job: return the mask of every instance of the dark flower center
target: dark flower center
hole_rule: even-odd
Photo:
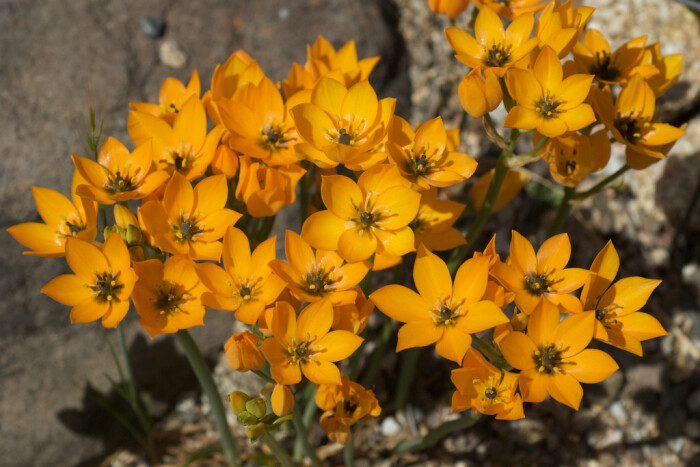
[[[620,133],[625,140],[631,143],[634,143],[641,138],[641,128],[639,120],[631,115],[622,116],[618,114],[614,122],[614,126]]]
[[[590,73],[595,75],[599,80],[606,81],[614,81],[621,76],[621,72],[614,64],[615,60],[613,56],[604,51],[596,51],[596,63],[591,66]]]
[[[102,303],[107,302],[119,302],[118,294],[123,289],[124,285],[119,282],[120,271],[115,274],[110,271],[99,274],[96,274],[96,279],[94,284],[88,287],[95,293],[95,298],[97,301]]]
[[[336,280],[334,270],[326,271],[324,267],[321,267],[310,273],[304,274],[302,281],[302,287],[306,293],[315,296],[323,296],[330,292],[331,287]]]
[[[536,111],[544,118],[553,118],[557,116],[562,112],[558,110],[562,100],[553,98],[549,94],[545,94],[545,95],[540,101],[535,104]]]
[[[110,195],[132,191],[136,188],[135,185],[135,177],[130,177],[127,172],[125,176],[122,176],[121,170],[117,170],[115,174],[108,176],[108,181],[103,185],[103,189]]]
[[[486,49],[486,54],[482,60],[485,65],[491,67],[501,67],[506,64],[510,61],[511,53],[510,54],[511,46],[509,45],[505,46],[502,44],[493,44],[490,49]]]
[[[182,292],[181,287],[174,283],[170,283],[163,286],[158,292],[155,302],[155,306],[161,315],[165,314],[169,314],[181,311],[180,306],[187,300],[188,295]]]
[[[561,349],[554,345],[545,343],[545,345],[539,347],[533,354],[533,361],[538,372],[548,374],[556,374],[561,371],[561,367],[564,362],[561,356]]]
[[[491,400],[495,399],[497,397],[498,393],[497,388],[490,386],[485,389],[484,393],[485,397]]]
[[[546,274],[542,274],[535,276],[531,275],[526,276],[524,282],[524,288],[530,293],[534,295],[541,295],[549,291],[552,284],[552,282],[548,279]]]
[[[349,145],[351,144],[351,136],[347,131],[345,128],[340,128],[339,131],[339,135],[337,140],[338,144]]]

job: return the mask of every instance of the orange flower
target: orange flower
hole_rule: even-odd
[[[668,335],[657,319],[646,313],[639,312],[653,291],[662,281],[639,277],[627,277],[613,283],[619,267],[619,258],[610,240],[596,257],[591,267],[592,274],[582,290],[581,297],[585,310],[594,310],[596,319],[593,338],[630,352],[640,356],[643,354],[641,342],[653,338]]]
[[[591,106],[584,103],[588,95],[593,79],[592,75],[574,74],[562,80],[563,74],[562,66],[553,48],[545,46],[540,52],[533,66],[533,71],[515,69],[509,71],[506,80],[509,92],[518,104],[510,109],[503,126],[525,130],[534,129],[548,137],[560,136],[568,131],[576,131],[593,123],[596,119]]]
[[[672,85],[676,83],[682,72],[683,54],[671,54],[664,57],[661,53],[659,41],[647,46],[647,54],[645,54],[645,61],[649,61],[655,68],[659,70],[659,73],[645,79],[654,92],[657,98],[664,94]]]
[[[579,39],[587,22],[588,22],[595,9],[591,7],[583,6],[574,9],[571,0],[567,0],[563,3],[557,0],[552,0],[542,11],[535,27],[535,35],[539,40],[540,47],[550,46],[557,54],[559,58],[563,58],[570,53]]]
[[[429,251],[441,251],[450,250],[467,242],[461,232],[452,226],[457,221],[465,207],[463,204],[448,200],[438,200],[436,187],[421,193],[420,203],[418,213],[409,226],[414,232],[416,250],[422,242]]]
[[[294,407],[295,401],[294,397],[290,389],[287,386],[276,384],[272,392],[271,399],[271,407],[274,413],[279,417],[281,417],[292,413]]]
[[[222,98],[231,98],[240,87],[249,82],[257,85],[265,75],[258,63],[242,50],[238,50],[230,56],[224,64],[217,64],[213,73],[210,90],[206,92],[202,98],[203,103],[207,110],[209,117],[215,125],[221,124],[221,119],[216,101]]]
[[[578,313],[567,317],[562,322],[557,308],[544,306],[544,301],[539,304],[530,317],[527,334],[520,332],[512,332],[505,336],[499,344],[500,350],[510,365],[520,370],[519,383],[524,402],[542,402],[548,394],[561,403],[578,410],[583,393],[580,383],[596,383],[601,382],[617,370],[618,366],[612,358],[604,352],[596,349],[586,349],[592,337],[595,318],[593,312]]]
[[[118,234],[113,234],[105,242],[101,250],[92,244],[76,238],[67,238],[65,252],[68,265],[75,274],[66,274],[56,277],[42,288],[41,292],[62,304],[72,306],[70,315],[71,323],[82,323],[94,321],[101,318],[103,327],[114,328],[119,324],[129,310],[129,298],[138,277],[130,266],[130,260],[127,248]]]
[[[229,225],[223,240],[223,269],[213,263],[200,263],[196,266],[199,277],[210,291],[203,294],[202,299],[204,305],[210,308],[228,311],[236,310],[236,319],[250,325],[255,324],[266,306],[272,305],[285,287],[285,282],[274,274],[268,264],[276,258],[276,236],[263,241],[251,254],[248,238],[242,231]]]
[[[511,21],[517,17],[529,13],[535,13],[544,7],[542,0],[511,0],[507,1],[499,0],[472,0],[477,8],[487,8],[495,11],[499,16]]]
[[[551,176],[558,183],[564,186],[571,187],[578,186],[582,180],[592,173],[600,170],[606,166],[610,157],[611,147],[606,130],[600,130],[590,136],[586,136],[575,133],[567,133],[559,137],[548,140],[539,152],[548,163]],[[538,144],[542,137],[539,133],[534,132],[533,137],[533,144]]]
[[[322,429],[332,441],[345,444],[352,439],[351,426],[357,421],[371,417],[378,417],[381,413],[381,409],[373,392],[350,380],[347,375],[342,375],[342,385],[331,385],[327,384],[319,385],[315,397],[316,405],[324,411],[320,421]]]
[[[372,151],[383,139],[387,132],[390,119],[394,111],[395,99],[389,98],[378,101],[375,93],[368,81],[364,80],[348,88],[333,78],[321,78],[314,88],[309,103],[301,103],[291,109],[298,132],[303,141],[296,146],[296,150],[299,154],[322,168],[330,168],[342,163],[352,170],[363,170],[385,160],[386,154]]]
[[[534,24],[534,18],[532,14],[523,14],[514,19],[508,28],[504,31],[503,24],[497,13],[489,8],[480,8],[474,27],[475,37],[455,27],[446,28],[445,35],[450,45],[455,51],[457,60],[472,68],[482,66],[486,69],[491,69],[496,76],[502,77],[509,68],[519,66],[519,62],[524,59],[537,44],[537,38],[529,38]]]
[[[201,259],[218,261],[221,256],[222,246],[218,241],[224,234],[226,228],[234,224],[242,215],[225,207],[228,190],[225,176],[217,175],[205,178],[193,189],[189,182],[180,173],[175,173],[166,186],[163,201],[150,200],[139,209],[147,230],[159,248],[172,254],[186,255],[193,259]]]
[[[371,314],[375,307],[373,302],[367,299],[365,295],[359,287],[355,287],[356,297],[352,304],[333,306],[334,318],[331,328],[335,330],[343,330],[351,332],[358,335],[364,330],[368,323]]]
[[[612,84],[624,84],[634,74],[640,74],[645,78],[658,73],[658,69],[652,64],[645,64],[641,61],[645,54],[646,35],[627,42],[618,48],[615,52],[611,52],[608,42],[599,30],[589,29],[585,34],[582,41],[575,44],[573,51],[574,60],[582,72],[593,74],[598,82]]]
[[[617,141],[626,145],[627,164],[634,169],[641,169],[661,159],[665,158],[665,154],[676,140],[685,134],[683,130],[667,124],[654,122],[655,104],[656,97],[652,89],[641,76],[635,74],[621,91],[614,104],[611,90],[607,86],[602,89],[594,88],[593,100],[598,116]]]
[[[458,89],[458,97],[463,108],[472,118],[480,118],[497,108],[500,104],[503,98],[502,90],[497,78],[492,69],[477,66],[468,74],[463,77]]]
[[[101,204],[109,205],[132,199],[143,199],[162,185],[169,177],[168,173],[163,170],[152,171],[153,159],[152,144],[145,143],[137,147],[131,154],[121,142],[109,136],[99,151],[97,163],[87,158],[75,155],[71,156],[76,168],[87,182],[77,187],[77,193],[81,196],[92,199]]]
[[[277,383],[286,385],[300,383],[302,372],[311,381],[317,384],[341,384],[340,372],[334,362],[347,358],[359,347],[363,339],[350,332],[339,330],[329,332],[333,319],[333,311],[329,300],[322,300],[308,305],[297,317],[293,308],[287,302],[277,302],[272,319],[272,330],[274,337],[265,339],[260,349],[271,366],[271,374]]]
[[[431,11],[436,14],[445,14],[448,18],[453,19],[460,15],[470,5],[470,0],[428,0],[428,5]]]
[[[340,175],[322,176],[321,195],[324,203],[328,210],[316,212],[305,221],[302,230],[302,237],[315,248],[332,251],[337,250],[344,259],[351,262],[365,260],[375,252],[389,256],[399,257],[414,250],[414,235],[408,224],[415,218],[419,205],[420,195],[406,186],[407,182],[401,177],[396,167],[392,165],[380,165],[369,169],[360,176],[357,184],[347,177]]]
[[[478,351],[470,347],[465,355],[462,367],[451,372],[451,380],[457,389],[452,398],[452,412],[460,412],[471,409],[476,413],[483,413],[489,415],[496,415],[496,419],[511,420],[524,418],[521,395],[516,394],[518,374],[500,370],[488,362]]]
[[[315,254],[311,247],[295,232],[287,230],[285,236],[285,252],[288,263],[280,260],[274,260],[270,262],[270,266],[275,273],[286,282],[291,293],[298,299],[302,301],[312,302],[328,298],[333,305],[348,305],[354,303],[356,296],[356,291],[352,290],[365,276],[371,267],[370,263],[363,261],[347,263],[334,251],[317,250]]]
[[[569,293],[581,287],[588,277],[589,271],[577,268],[564,269],[571,255],[571,246],[568,235],[564,233],[550,238],[544,242],[536,254],[530,242],[516,231],[512,231],[509,257],[507,263],[497,263],[493,270],[493,274],[505,288],[515,294],[515,304],[520,310],[529,315],[533,312],[539,303],[543,302],[545,308],[560,308],[565,312],[569,313],[582,311],[580,301]]]
[[[298,161],[294,148],[297,138],[297,134],[294,123],[286,110],[298,103],[293,101],[285,103],[277,87],[270,79],[265,77],[258,84],[248,83],[241,87],[231,99],[220,99],[216,101],[223,124],[230,133],[227,141],[231,148],[236,151],[274,166],[294,163]]]
[[[517,171],[508,170],[505,176],[500,190],[491,210],[492,213],[500,210],[510,203],[526,184],[529,178],[525,173]],[[485,199],[492,179],[496,169],[492,169],[481,176],[470,190],[468,196],[469,204],[472,211],[479,211]]]
[[[189,97],[194,96],[199,98],[201,91],[201,85],[198,72],[194,69],[187,86],[175,78],[169,77],[164,80],[160,88],[159,97],[159,104],[155,104],[143,102],[132,102],[129,104],[132,109],[141,112],[147,113],[160,118],[172,125],[183,104]]]
[[[471,258],[462,264],[456,274],[453,286],[447,265],[439,258],[422,246],[419,250],[413,272],[414,281],[419,294],[403,286],[394,284],[383,287],[373,293],[370,297],[380,311],[393,319],[406,323],[400,329],[398,335],[397,352],[412,347],[421,347],[436,343],[436,352],[445,358],[460,363],[471,344],[471,334],[483,331],[509,320],[494,303],[483,299],[488,281],[488,258]]]
[[[236,198],[246,203],[247,213],[254,217],[267,217],[276,215],[283,207],[294,203],[296,199],[295,189],[297,184],[306,171],[297,164],[275,167],[268,166],[261,162],[255,162],[252,158],[245,156],[239,157],[240,165],[239,181],[236,187]]]
[[[97,233],[96,221],[97,205],[94,201],[76,195],[76,187],[85,182],[77,171],[73,175],[72,192],[72,202],[62,194],[46,188],[32,187],[32,192],[38,212],[44,223],[21,223],[10,227],[6,230],[20,243],[34,251],[23,251],[23,254],[47,257],[61,257],[65,255],[66,238],[76,238],[87,241],[93,241]]]
[[[224,127],[218,126],[207,134],[207,121],[204,106],[197,96],[192,96],[183,104],[171,127],[164,121],[147,113],[130,111],[128,121],[128,131],[135,145],[140,146],[150,141],[153,146],[153,158],[159,170],[165,170],[169,173],[178,172],[183,175],[189,180],[197,179],[204,174],[210,163],[224,131]]]
[[[307,46],[307,61],[303,67],[295,63],[291,69],[287,80],[283,82],[282,87],[285,95],[288,99],[299,91],[313,88],[321,77],[330,77],[342,83],[347,87],[351,87],[359,82],[367,79],[379,60],[379,57],[366,58],[358,61],[355,44],[353,40],[346,43],[336,52],[332,45],[324,38],[320,36],[312,46]]]
[[[418,126],[415,132],[403,118],[394,115],[390,123],[387,147],[389,154],[404,178],[416,185],[419,190],[428,190],[431,186],[440,187],[449,187],[461,182],[470,177],[476,168],[477,164],[475,160],[466,154],[448,150],[446,146],[447,140],[447,134],[442,119],[438,117]]]
[[[195,270],[195,263],[190,259],[184,256],[172,256],[163,263],[156,259],[135,263],[134,268],[139,277],[134,289],[132,296],[136,310],[141,318],[139,322],[152,338],[160,334],[169,334],[196,326],[204,326],[203,321],[205,310],[201,302],[201,294],[207,290],[199,279]]]
[[[224,349],[228,366],[233,370],[244,372],[251,370],[261,370],[265,364],[265,359],[258,347],[258,337],[248,331],[243,331],[232,335],[225,344]]]

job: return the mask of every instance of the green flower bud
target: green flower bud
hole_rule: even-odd
[[[239,391],[235,391],[230,393],[226,398],[235,414],[238,415],[245,410],[245,405],[250,399],[249,395]]]
[[[245,409],[250,413],[254,415],[259,418],[261,418],[266,415],[267,410],[266,403],[261,399],[253,399],[248,401],[245,405]]]

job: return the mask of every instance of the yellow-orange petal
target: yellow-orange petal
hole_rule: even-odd
[[[377,249],[377,239],[375,235],[368,230],[364,231],[357,228],[352,228],[342,233],[338,240],[338,251],[341,256],[349,262],[355,262],[364,260],[370,257]]]
[[[521,372],[519,376],[519,387],[522,394],[522,400],[525,402],[543,402],[547,395],[547,377],[540,374],[532,367]]]
[[[504,357],[510,365],[517,369],[524,370],[534,368],[535,364],[533,359],[533,355],[537,348],[535,344],[530,337],[521,332],[511,332],[504,337],[499,343],[499,347]]]
[[[93,283],[95,278],[94,270],[99,273],[107,271],[109,267],[107,260],[101,251],[96,247],[90,243],[69,237],[66,242],[66,259],[71,270],[79,277],[87,283]]]
[[[301,369],[305,376],[312,382],[316,384],[331,384],[338,385],[342,384],[340,373],[337,366],[331,362],[320,360],[315,360],[301,365]]]
[[[182,175],[178,172],[174,172],[170,180],[167,184],[164,192],[163,205],[168,215],[169,219],[173,220],[178,218],[181,210],[186,214],[191,214],[194,202],[194,194],[193,189],[189,181]]]
[[[562,356],[566,358],[577,354],[583,350],[590,342],[594,331],[595,315],[595,311],[586,311],[588,312],[579,313],[567,316],[564,320],[562,320],[552,334],[550,341],[559,345],[563,345]]]
[[[301,371],[299,363],[292,363],[287,360],[286,362],[278,365],[271,365],[270,369],[272,378],[279,384],[290,385],[301,382]]]
[[[296,314],[294,309],[288,302],[278,302],[274,310],[271,327],[273,334],[278,341],[288,345],[297,334]]]
[[[338,217],[342,219],[355,217],[356,214],[355,207],[361,205],[363,201],[362,192],[356,183],[346,176],[338,175],[321,176],[321,195],[325,206]]]
[[[583,288],[581,295],[581,301],[585,304],[595,305],[595,303],[603,294],[613,281],[619,268],[619,257],[611,241],[608,241],[602,250],[596,256],[590,268],[591,273]]]
[[[531,243],[523,236],[517,232],[513,230],[510,247],[510,257],[509,259],[513,267],[524,275],[529,274],[533,274],[537,272],[537,257]]]
[[[566,365],[565,368],[566,373],[571,375],[580,382],[589,384],[598,383],[606,379],[619,368],[616,362],[606,353],[600,350],[594,349],[586,349],[576,355],[567,359],[575,365]]]
[[[279,417],[289,414],[293,411],[294,403],[294,397],[290,389],[284,385],[277,384],[273,390],[271,396],[271,406],[274,413]]]
[[[622,316],[639,310],[646,304],[651,294],[661,282],[660,280],[648,279],[640,277],[628,277],[615,282],[604,294],[600,301],[600,306],[605,307],[613,304],[619,307],[615,309],[617,316]]]
[[[99,302],[92,299],[88,299],[76,305],[71,309],[70,316],[71,323],[85,323],[94,321],[100,318],[109,311],[110,304],[107,302]]]
[[[562,83],[563,72],[561,64],[556,52],[550,46],[543,46],[534,64],[533,69],[534,76],[541,85],[544,93],[550,96],[559,96]]]
[[[570,374],[557,374],[546,377],[547,391],[555,400],[572,408],[578,411],[583,394],[583,390],[579,382]]]
[[[433,306],[421,296],[412,290],[400,285],[392,284],[383,287],[371,294],[369,298],[377,307],[381,312],[395,320],[403,322],[424,321],[431,318],[429,309]]]
[[[361,344],[364,339],[351,332],[342,330],[336,330],[328,333],[314,344],[324,349],[321,354],[317,354],[314,358],[327,361],[334,362],[342,360],[350,356]]]
[[[452,280],[449,271],[445,262],[421,245],[418,251],[413,272],[414,283],[421,296],[430,304],[436,307],[441,303],[452,297]]]
[[[453,297],[458,297],[463,300],[465,304],[471,304],[479,301],[483,297],[487,287],[489,266],[489,257],[483,256],[481,257],[471,258],[464,262],[459,268],[456,273],[453,289]]]
[[[285,235],[285,251],[288,262],[294,269],[302,273],[307,271],[315,265],[315,256],[310,246],[304,241],[300,235],[295,232],[290,230],[286,230]]]
[[[302,340],[309,339],[318,340],[327,334],[333,322],[333,310],[329,300],[321,300],[308,305],[298,316],[295,336]]]
[[[664,336],[669,334],[663,327],[656,318],[646,313],[636,312],[616,319],[622,324],[622,331],[625,335],[630,336],[635,339],[641,341],[647,340],[652,338]]]
[[[565,232],[554,236],[548,239],[542,244],[537,253],[537,272],[542,274],[546,269],[549,273],[561,271],[567,265],[570,258],[571,250],[571,246],[569,238]]]
[[[301,232],[302,238],[315,248],[320,249],[333,251],[339,248],[338,244],[341,236],[346,230],[346,221],[335,215],[329,210],[325,210],[314,213],[305,220]]]
[[[92,292],[86,285],[85,281],[75,275],[69,274],[64,274],[54,278],[41,289],[41,293],[46,294],[54,300],[65,305],[74,306],[86,301],[92,300]]]
[[[508,323],[509,321],[508,317],[503,313],[501,309],[492,302],[488,300],[484,300],[479,302],[471,304],[467,306],[466,315],[459,319],[456,326],[465,333],[471,334],[483,331],[494,327],[498,325]]]
[[[380,243],[377,249],[377,253],[383,255],[390,257],[400,257],[414,250],[415,248],[415,236],[412,229],[407,226],[390,232],[383,230],[376,230],[375,234]]]
[[[422,347],[430,345],[438,341],[443,335],[445,326],[435,326],[429,318],[426,320],[408,322],[401,327],[398,332],[398,340],[396,350],[397,352],[408,348],[417,347]]]
[[[467,333],[462,332],[461,330],[454,326],[444,326],[444,332],[442,336],[436,343],[436,350],[439,355],[460,365],[465,355],[471,344],[471,336]]]
[[[556,275],[556,277],[552,286],[552,291],[556,293],[568,293],[578,289],[584,284],[590,275],[590,271],[579,268],[569,268],[559,271]]]

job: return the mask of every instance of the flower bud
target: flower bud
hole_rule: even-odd
[[[267,410],[266,404],[264,400],[260,399],[253,399],[246,402],[245,407],[246,411],[251,414],[258,418],[262,418],[266,414]]]
[[[432,12],[438,14],[444,14],[448,16],[448,18],[453,19],[466,10],[471,0],[428,0],[428,5]]]
[[[482,68],[477,67],[464,77],[458,88],[458,95],[463,108],[472,118],[480,118],[487,113],[492,111],[499,106],[503,98],[502,90],[497,78],[491,69],[484,69],[482,78]]]
[[[234,391],[227,396],[227,399],[234,413],[238,415],[245,410],[245,404],[251,399],[248,395],[242,392],[238,391]]]
[[[278,416],[282,417],[292,412],[295,402],[294,397],[290,389],[284,385],[277,384],[272,392],[271,401],[272,411]]]
[[[255,335],[248,331],[244,331],[235,334],[229,338],[224,347],[225,351],[227,364],[231,369],[239,371],[259,370],[265,365],[265,360],[257,345],[258,339]]]
[[[247,426],[245,431],[250,440],[254,441],[258,439],[264,435],[265,431],[265,427],[263,423],[258,423],[258,424]]]

